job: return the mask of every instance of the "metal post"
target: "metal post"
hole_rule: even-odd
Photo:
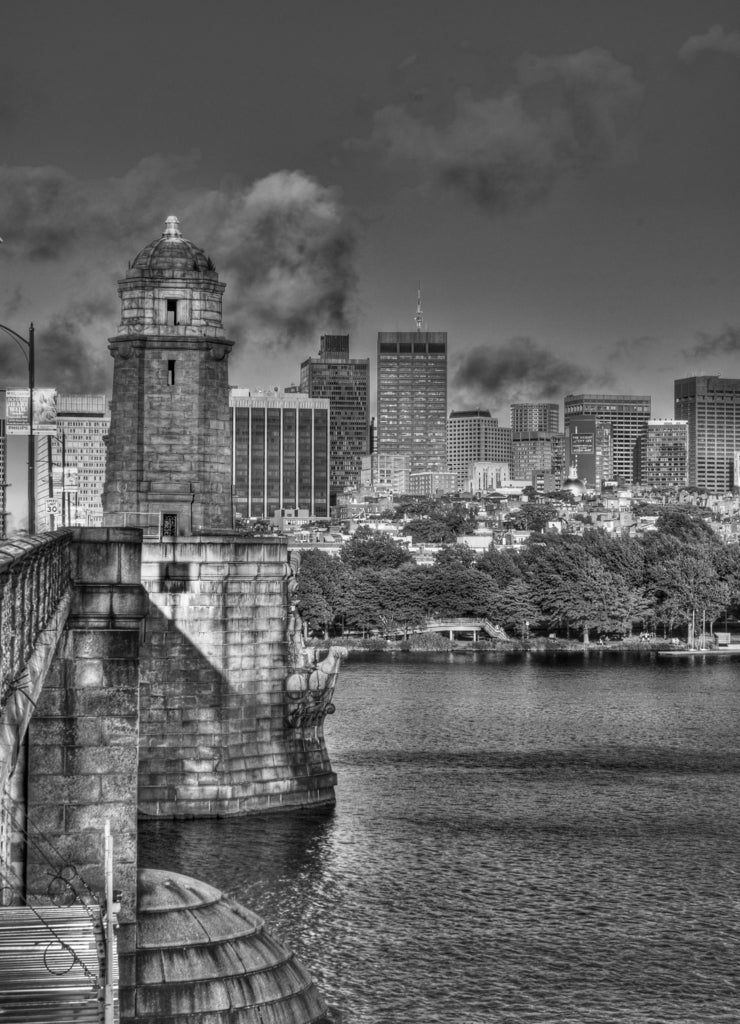
[[[114,1018],[114,992],[113,988],[114,980],[114,935],[115,923],[113,909],[114,905],[113,894],[113,853],[110,820],[105,820],[104,842],[105,903],[106,907],[105,920],[105,942],[106,950],[104,996],[104,1018],[105,1024],[113,1024]]]
[[[33,535],[36,531],[35,476],[36,471],[35,448],[33,426],[33,414],[35,375],[34,339],[35,331],[32,321],[29,327],[28,348],[29,394],[29,427],[28,450],[28,532]]]
[[[27,456],[28,492],[28,532],[33,535],[36,529],[35,486],[36,463],[33,427],[33,401],[35,381],[35,353],[34,349],[35,333],[33,321],[29,327],[29,338],[24,338],[14,330],[0,323],[0,329],[6,334],[20,347],[28,366],[29,396],[29,427]]]

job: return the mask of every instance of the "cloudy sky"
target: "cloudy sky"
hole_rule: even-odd
[[[700,372],[740,377],[740,120],[740,6],[733,0],[249,0],[112,2],[12,0],[3,7],[0,126],[0,321],[24,333],[30,319],[37,325],[37,384],[72,392],[110,389],[111,365],[106,343],[119,324],[116,282],[139,249],[162,233],[167,215],[178,215],[183,233],[212,256],[226,287],[223,319],[237,347],[232,358],[231,383],[257,387],[297,382],[301,360],[316,353],[321,332],[349,330],[353,356],[374,358],[378,330],[412,330],[419,280],[427,329],[449,332],[450,408],[487,407],[508,426],[510,401],[559,400],[570,390],[651,393],[655,416],[672,415],[672,379]],[[24,383],[25,366],[9,342],[0,353],[1,384]]]

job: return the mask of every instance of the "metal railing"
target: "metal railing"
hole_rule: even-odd
[[[62,599],[71,586],[71,553],[72,531],[60,530],[53,533],[17,537],[0,543],[0,716],[1,718],[10,694],[15,689],[41,633],[45,629]]]

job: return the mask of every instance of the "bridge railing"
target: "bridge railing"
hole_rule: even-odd
[[[48,624],[60,601],[71,585],[71,559],[72,531],[64,529],[36,536],[21,536],[0,542],[0,718],[8,700],[36,645],[40,633]]]

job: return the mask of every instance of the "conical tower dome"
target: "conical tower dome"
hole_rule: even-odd
[[[144,247],[130,263],[126,276],[118,283],[122,306],[119,333],[173,334],[196,334],[219,338],[223,336],[222,315],[222,297],[225,285],[220,283],[213,261],[204,251],[182,235],[178,218],[172,215],[167,218],[162,235]]]

